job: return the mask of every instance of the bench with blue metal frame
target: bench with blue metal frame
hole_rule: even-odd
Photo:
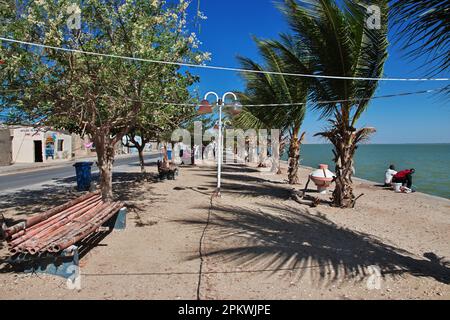
[[[24,250],[13,254],[7,261],[14,267],[26,273],[44,273],[59,276],[66,278],[72,278],[78,269],[80,256],[80,252],[90,245],[86,239],[101,233],[100,231],[124,230],[126,227],[126,219],[127,209],[123,207],[111,215],[107,215],[102,224],[97,225],[93,231],[88,234],[82,239],[62,250],[55,252],[41,251],[37,253],[33,254]],[[10,242],[12,237],[11,232],[15,231],[15,233],[20,232],[25,235],[27,234],[27,221],[17,224],[12,227],[8,228],[2,216],[0,216],[1,234],[2,239]],[[86,201],[88,194],[69,203],[69,207],[67,204],[49,211],[52,215],[46,219],[40,222],[41,224],[50,218],[61,208],[68,212],[78,203],[77,200]],[[51,223],[47,223],[47,228],[51,227]],[[66,230],[71,228],[63,226]],[[96,211],[92,211],[94,216]],[[89,224],[89,221],[85,223]],[[40,225],[35,223],[34,225]]]

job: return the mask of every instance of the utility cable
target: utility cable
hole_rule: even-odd
[[[133,57],[111,54],[101,53],[90,51],[53,46],[43,44],[24,41],[8,38],[0,37],[0,40],[7,42],[20,44],[54,50],[102,57],[119,59],[138,62],[143,62],[168,65],[174,65],[182,67],[205,69],[213,70],[228,71],[244,73],[265,74],[309,78],[324,79],[347,80],[370,81],[446,81],[450,81],[450,78],[382,78],[360,77],[351,77],[327,75],[304,74],[267,71],[246,69],[231,67],[204,65],[180,62],[159,60]]]

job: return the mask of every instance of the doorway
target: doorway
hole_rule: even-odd
[[[42,141],[34,141],[34,158],[35,162],[43,162],[43,160]]]

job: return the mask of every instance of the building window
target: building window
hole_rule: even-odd
[[[62,152],[63,150],[63,148],[64,140],[60,139],[59,141],[58,139],[58,146],[57,150],[58,152]]]

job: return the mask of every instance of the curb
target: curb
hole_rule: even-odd
[[[19,173],[29,173],[36,172],[48,169],[55,169],[62,168],[68,165],[72,165],[76,163],[76,162],[85,161],[92,161],[96,162],[97,159],[95,157],[91,158],[82,158],[61,163],[54,164],[50,164],[37,167],[28,167],[22,168],[12,169],[12,171],[1,173],[0,172],[0,177],[18,174]],[[130,158],[136,156],[135,154],[129,154],[127,155],[122,155],[116,158],[116,159],[120,159],[130,157]],[[149,154],[156,154],[154,153],[146,153]]]

